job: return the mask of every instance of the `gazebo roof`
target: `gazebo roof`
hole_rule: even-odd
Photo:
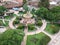
[[[26,13],[28,14],[24,14],[23,17],[26,18],[31,18],[32,16],[33,15],[29,12]]]

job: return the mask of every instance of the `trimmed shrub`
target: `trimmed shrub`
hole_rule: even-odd
[[[42,26],[42,24],[43,24],[41,20],[38,20],[36,23],[37,26]]]
[[[18,24],[20,25],[16,28],[19,29],[24,29],[25,26],[22,24]]]
[[[12,23],[15,25],[20,23],[19,20],[16,20]]]
[[[36,29],[34,24],[28,24],[28,30],[32,30],[31,31]]]

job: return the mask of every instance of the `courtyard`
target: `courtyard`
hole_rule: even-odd
[[[39,8],[32,6],[33,7],[29,7],[29,5],[24,3],[24,6],[22,7],[17,7],[10,9],[3,7],[5,6],[0,6],[0,45],[57,45],[58,44],[59,45],[60,39],[59,41],[60,37],[60,21],[59,23],[60,19],[60,6],[55,6],[50,9],[51,8],[48,9],[47,5],[48,6],[46,3],[47,6],[42,5],[44,6],[40,7],[37,7]]]

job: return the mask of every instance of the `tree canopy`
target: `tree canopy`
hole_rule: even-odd
[[[5,13],[3,12],[7,10],[4,6],[0,6],[0,15],[3,15]]]
[[[10,29],[4,32],[5,33],[0,34],[0,45],[20,45],[23,38],[24,34],[22,30],[14,30]]]
[[[35,13],[38,17],[46,19],[50,21],[56,22],[60,20],[60,6],[55,6],[57,7],[54,7],[49,10],[47,8],[43,7],[41,7],[37,10],[36,11]]]
[[[49,4],[50,6],[49,1],[50,0],[40,0],[39,4],[40,2],[39,6],[40,4],[40,8],[41,6],[46,8],[49,9]]]
[[[40,17],[44,18],[47,13],[48,13],[48,9],[43,7],[41,7],[37,10],[35,11],[37,12],[35,12],[38,17]]]

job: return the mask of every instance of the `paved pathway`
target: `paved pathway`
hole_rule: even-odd
[[[2,33],[6,31],[6,30],[5,26],[4,28],[0,28],[0,33]]]
[[[35,31],[29,32],[25,34],[29,35],[32,35],[37,34],[41,32],[46,28],[47,23],[44,19],[43,21],[42,19],[43,25]]]
[[[37,34],[41,32],[42,32],[48,35],[49,37],[50,35],[48,33],[44,32],[45,27],[46,29],[47,22],[44,20],[42,20],[43,24],[40,29],[39,27],[36,31],[30,32],[28,32],[28,29],[26,29],[24,30],[25,34],[24,38],[21,44],[22,45],[26,45],[27,35],[32,35]],[[51,37],[52,37],[52,36],[51,35]]]
[[[53,35],[51,35],[45,31],[42,31],[43,33],[47,35],[52,39],[53,37]]]
[[[13,17],[9,22],[9,26],[11,29],[15,29],[14,25],[13,27],[13,22],[16,18],[17,17]]]
[[[10,28],[15,29],[14,25],[13,27],[13,22],[16,18],[17,17],[13,17],[9,22],[9,26]],[[15,13],[18,17],[19,16],[18,11],[14,11],[13,9],[14,15]]]
[[[26,33],[28,32],[28,28],[25,28],[24,32],[25,34],[23,41],[22,40],[21,45],[26,45],[27,36]]]
[[[54,36],[51,41],[50,41],[48,45],[60,45],[60,30],[59,33],[58,33],[55,35]]]

